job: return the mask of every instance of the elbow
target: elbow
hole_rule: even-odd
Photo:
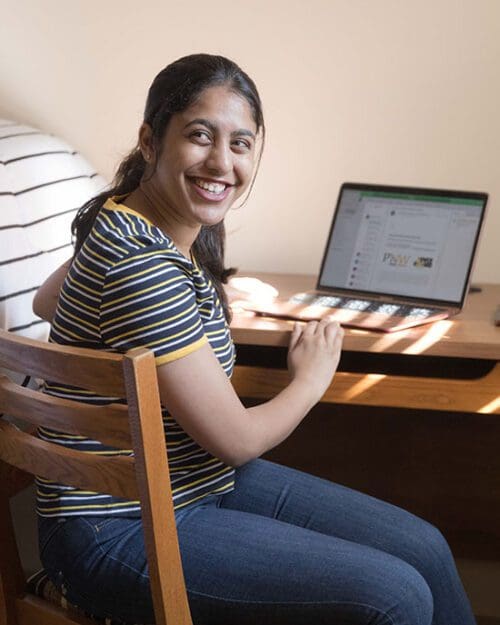
[[[39,289],[36,293],[34,297],[32,305],[32,309],[35,315],[48,322],[52,322],[57,304],[57,298],[49,299],[47,297],[43,292],[43,289]]]
[[[257,458],[263,453],[263,450],[257,449],[254,445],[248,444],[234,444],[223,449],[218,449],[215,454],[221,461],[230,466],[236,468],[245,464],[248,462]]]
[[[33,298],[32,307],[34,314],[43,319],[44,317],[43,315],[42,298],[40,297],[39,290],[38,290]]]
[[[251,454],[233,454],[227,456],[223,459],[221,459],[224,463],[235,468],[239,467],[243,465],[252,460],[256,459],[259,456]]]

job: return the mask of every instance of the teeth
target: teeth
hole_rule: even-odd
[[[204,181],[200,179],[196,179],[195,183],[202,188],[212,193],[219,194],[225,190],[226,186],[225,184],[209,182]]]

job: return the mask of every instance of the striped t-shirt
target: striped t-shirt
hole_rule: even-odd
[[[109,199],[99,213],[92,230],[72,264],[62,288],[49,339],[60,344],[123,352],[138,346],[149,348],[154,352],[158,365],[170,362],[194,351],[209,342],[226,374],[231,375],[234,362],[234,348],[219,299],[213,286],[196,263],[180,254],[170,238],[139,214]],[[179,508],[213,493],[227,492],[234,487],[234,469],[200,447],[163,408],[163,416],[175,508]],[[103,493],[94,493],[54,483],[38,477],[38,513],[43,516],[101,515],[140,516],[139,503],[122,500]],[[39,436],[45,440],[90,453],[103,455],[132,454],[131,450],[115,449],[93,440],[40,427]],[[46,382],[46,393],[100,406],[117,400],[73,387]]]

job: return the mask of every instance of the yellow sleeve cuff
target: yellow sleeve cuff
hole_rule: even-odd
[[[159,356],[155,358],[156,365],[159,366],[166,363],[174,361],[195,351],[200,348],[208,342],[206,335],[204,336],[197,340],[197,341],[179,349],[164,355]]]

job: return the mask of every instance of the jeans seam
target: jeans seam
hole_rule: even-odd
[[[100,553],[104,555],[109,559],[120,564],[123,567],[135,573],[144,579],[150,580],[149,574],[144,574],[139,570],[132,566],[124,562],[120,559],[106,553],[101,544],[97,538],[97,532],[93,524],[88,521],[87,519],[83,519],[92,529],[95,535],[97,548],[99,549]]]
[[[234,603],[244,605],[246,604],[251,605],[289,606],[308,606],[321,605],[344,606],[354,606],[368,608],[389,619],[390,623],[392,624],[396,623],[389,613],[372,605],[364,603],[352,601],[334,601],[330,600],[324,601],[320,600],[316,601],[269,601],[249,600],[231,599],[188,590],[188,595],[194,598],[200,597],[201,598],[214,599],[226,603]]]

